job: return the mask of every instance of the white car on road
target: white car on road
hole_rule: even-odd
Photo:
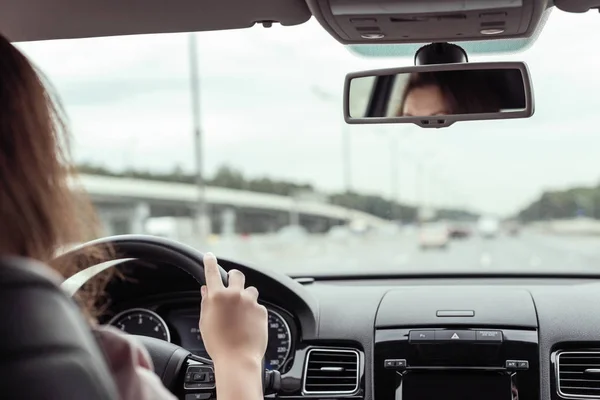
[[[485,238],[495,238],[499,233],[500,227],[500,223],[498,219],[491,217],[482,217],[478,222],[478,230],[481,236]]]
[[[439,248],[444,249],[448,246],[450,239],[449,227],[444,223],[435,222],[433,223],[424,223],[419,229],[419,247],[424,250],[431,248]]]

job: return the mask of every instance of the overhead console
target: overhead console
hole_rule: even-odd
[[[389,291],[383,299],[376,318],[374,380],[375,396],[376,400],[478,400],[482,399],[495,400],[539,400],[539,356],[536,312],[530,294],[524,290],[429,287]]]
[[[534,33],[547,7],[546,0],[409,0],[306,0],[312,12],[322,25],[339,41],[346,44],[445,42],[473,40],[487,40],[491,38],[506,38],[529,37]]]

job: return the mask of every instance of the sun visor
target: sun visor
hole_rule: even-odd
[[[548,5],[547,0],[356,0],[306,0],[312,12],[323,26],[339,41],[346,44],[449,42],[531,37]]]

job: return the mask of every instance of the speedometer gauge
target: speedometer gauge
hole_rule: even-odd
[[[288,358],[291,348],[291,331],[285,319],[278,313],[270,309],[268,311],[268,344],[265,356],[265,368],[272,370],[277,370],[281,368]]]
[[[115,317],[108,323],[129,334],[146,336],[164,340],[170,342],[170,333],[166,323],[159,315],[152,311],[141,308],[136,308],[124,311],[115,316]]]

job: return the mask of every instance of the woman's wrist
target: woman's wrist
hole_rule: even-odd
[[[246,357],[226,357],[223,359],[214,360],[214,365],[217,394],[218,400],[261,400],[264,398],[263,393],[262,381],[263,367],[261,359]]]
[[[213,358],[213,362],[215,370],[217,369],[238,370],[252,372],[262,372],[263,368],[263,360],[257,357],[239,356],[232,355],[228,355],[221,358]]]

